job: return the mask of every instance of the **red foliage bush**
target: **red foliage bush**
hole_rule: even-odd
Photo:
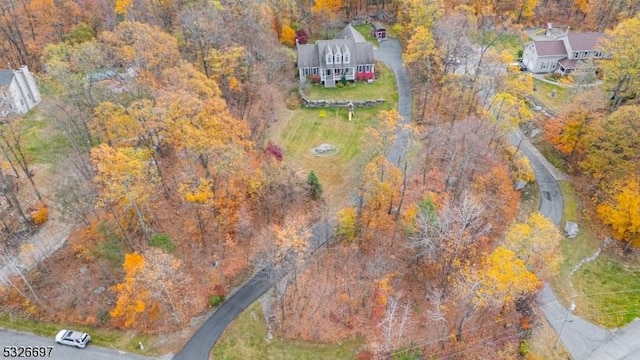
[[[298,29],[296,32],[295,37],[298,43],[301,44],[307,44],[308,42],[308,33],[303,29]]]
[[[372,72],[358,72],[357,74],[356,72],[355,79],[358,81],[366,81],[374,78],[374,73]]]
[[[310,78],[311,83],[316,84],[318,84],[320,81],[320,76],[316,74],[311,74],[313,75],[309,75],[309,80]]]
[[[272,156],[279,162],[283,160],[283,155],[284,153],[282,148],[275,144],[270,141],[269,141],[264,151],[265,154],[268,154]]]

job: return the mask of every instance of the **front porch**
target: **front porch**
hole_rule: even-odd
[[[321,72],[320,83],[327,87],[335,87],[336,82],[341,81],[343,77],[348,81],[355,81],[355,68],[341,68],[343,69],[337,68],[339,69],[326,69]]]

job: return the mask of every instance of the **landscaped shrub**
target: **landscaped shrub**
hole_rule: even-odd
[[[340,81],[343,86],[346,86],[347,84],[347,80],[345,75],[342,75]]]
[[[320,76],[316,74],[311,74],[313,75],[309,75],[308,78],[312,84],[316,84],[320,83]]]
[[[357,72],[355,77],[357,81],[366,81],[374,78],[374,73],[370,72],[359,72],[358,74]]]

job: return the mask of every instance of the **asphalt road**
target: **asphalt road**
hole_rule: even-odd
[[[580,360],[586,359],[593,360],[623,360],[640,359],[640,322],[637,321],[617,332],[612,332],[571,314],[557,299],[553,291],[546,283],[543,289],[538,296],[538,303],[547,320],[559,336],[561,341],[573,359]],[[549,218],[557,225],[561,225],[563,209],[563,199],[557,181],[566,179],[566,175],[555,169],[523,135],[520,131],[514,131],[509,136],[510,142],[516,146],[520,145],[520,150],[528,157],[535,173],[536,179],[541,195],[540,212]]]
[[[402,57],[402,49],[399,43],[396,39],[389,39],[379,43],[379,48],[374,51],[374,56],[376,60],[382,61],[392,69],[395,77],[398,94],[398,102],[397,109],[402,118],[401,124],[408,124],[411,122],[412,102],[412,88],[405,69]],[[410,145],[410,137],[408,132],[400,129],[392,145],[387,154],[387,159],[391,162],[399,166]]]
[[[121,351],[89,345],[86,349],[78,349],[68,346],[56,344],[53,338],[48,338],[26,333],[9,330],[0,329],[0,345],[3,349],[7,346],[53,346],[50,356],[45,358],[56,360],[108,360],[137,359],[141,360],[150,359],[145,357],[128,353]],[[12,358],[2,356],[0,359],[7,359]],[[22,357],[24,360],[28,357]],[[29,357],[32,359],[37,357]]]

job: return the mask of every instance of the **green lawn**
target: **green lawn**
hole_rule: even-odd
[[[250,360],[257,359],[290,360],[312,360],[329,359],[333,360],[348,359],[354,359],[358,348],[362,345],[362,340],[355,339],[335,344],[315,344],[296,341],[287,341],[276,338],[270,340],[266,339],[267,330],[261,303],[257,301],[240,315],[225,331],[213,350],[211,359],[220,360]]]
[[[630,322],[636,317],[640,317],[640,272],[626,269],[619,261],[604,253],[596,261],[584,265],[571,278],[574,287],[574,291],[577,315],[602,326],[609,328],[620,327]],[[568,279],[568,275],[577,263],[581,260],[592,255],[599,246],[599,240],[590,232],[591,220],[584,215],[570,182],[562,182],[560,185],[564,198],[563,226],[565,220],[573,220],[578,222],[580,226],[580,234],[574,239],[565,239],[560,242],[565,259],[561,267],[560,275],[551,283],[559,299],[565,306],[569,304],[572,294]]]
[[[388,110],[395,107],[397,102],[397,95],[393,73],[386,66],[382,66],[382,76],[376,84],[359,83],[353,89],[364,98],[377,98],[384,97],[387,101],[382,105],[372,108],[356,108],[353,120],[349,122],[347,108],[300,108],[284,114],[278,122],[270,128],[268,138],[285,149],[285,161],[291,161],[307,172],[314,170],[325,190],[324,197],[329,205],[343,206],[348,203],[352,192],[357,186],[363,164],[366,159],[360,152],[365,141],[364,136],[366,127],[375,127],[377,113],[381,110]],[[336,95],[353,88],[330,88],[314,87],[315,96],[327,98],[342,98]],[[335,156],[314,156],[310,150],[324,143],[331,143],[339,149]]]
[[[363,143],[363,135],[366,127],[374,127],[377,112],[383,109],[389,109],[396,104],[390,102],[374,108],[361,108],[355,109],[355,117],[349,123],[347,110],[343,108],[335,109],[313,109],[303,108],[292,111],[288,118],[280,120],[270,131],[269,138],[285,149],[285,161],[290,161],[304,169],[307,173],[313,170],[317,175],[325,190],[324,195],[328,203],[332,205],[343,205],[349,201],[350,195],[358,183],[360,170],[363,164],[364,157],[360,156]],[[312,149],[324,143],[329,143],[337,146],[338,152],[335,156],[316,156],[311,153]]]
[[[574,92],[569,89],[564,88],[558,85],[551,84],[534,78],[534,86],[536,87],[536,91],[532,95],[538,100],[543,103],[544,106],[555,112],[559,111],[563,107],[569,104],[573,100]],[[555,96],[553,92],[555,89]]]
[[[395,79],[392,70],[382,63],[377,61],[376,66],[378,77],[372,85],[366,82],[356,82],[345,87],[341,88],[326,88],[322,85],[318,84],[315,85],[309,84],[305,86],[304,91],[306,96],[311,99],[340,100],[373,100],[382,98],[388,101],[397,101],[397,96],[395,84]]]
[[[364,24],[362,25],[353,26],[359,33],[363,35],[366,40],[371,43],[376,48],[378,47],[378,43],[377,39],[371,34],[372,28],[371,24]]]
[[[508,51],[515,59],[519,50],[523,50],[523,45],[526,41],[518,34],[498,34],[494,32],[487,32],[484,37],[482,33],[477,33],[477,42],[487,46],[493,40],[492,48],[499,53],[503,51]],[[499,36],[496,41],[496,36]]]
[[[41,163],[55,164],[62,156],[70,151],[70,147],[69,140],[54,129],[54,125],[49,122],[38,115],[37,110],[35,110],[26,115],[23,122],[23,136],[25,149],[34,162]]]
[[[155,356],[159,355],[152,343],[149,336],[136,334],[115,330],[94,328],[86,326],[70,325],[69,328],[89,333],[92,338],[92,344],[105,347],[109,347],[123,350],[128,352],[139,353],[149,356]],[[51,338],[53,343],[55,334],[61,329],[65,328],[65,326],[43,321],[37,321],[15,316],[5,313],[0,313],[0,328],[5,328],[28,332],[34,334]],[[145,350],[141,351],[138,347],[138,342],[142,342],[145,346]]]

